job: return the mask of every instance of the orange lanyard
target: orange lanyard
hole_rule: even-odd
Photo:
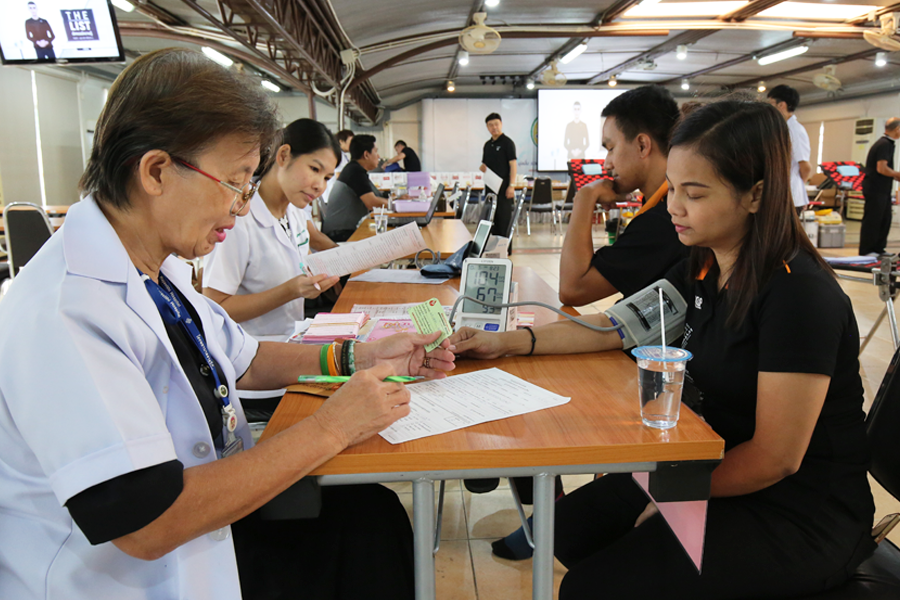
[[[640,209],[635,216],[638,216],[648,211],[659,203],[666,195],[668,191],[668,182],[664,181],[660,187]]]

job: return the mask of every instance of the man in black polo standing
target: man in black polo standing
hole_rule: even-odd
[[[25,25],[26,35],[29,41],[33,43],[38,60],[45,60],[50,61],[56,59],[52,41],[56,38],[53,31],[47,20],[38,16],[38,9],[35,2],[28,2],[28,8],[31,14],[31,18],[26,20]]]
[[[499,236],[509,236],[511,222],[515,206],[515,193],[514,186],[517,176],[516,145],[510,138],[502,133],[502,120],[500,114],[492,113],[485,118],[486,126],[492,138],[484,144],[482,163],[480,170],[485,173],[488,168],[504,180],[499,190],[494,190],[486,186],[487,190],[497,195],[497,207],[491,234]],[[512,242],[510,238],[509,251],[512,252]]]
[[[865,169],[865,178],[863,182],[863,193],[865,200],[865,209],[860,231],[859,254],[861,255],[885,253],[888,235],[891,224],[891,192],[894,179],[900,181],[900,172],[894,170],[895,141],[900,137],[900,118],[894,117],[886,122],[884,136],[875,142],[868,152]]]

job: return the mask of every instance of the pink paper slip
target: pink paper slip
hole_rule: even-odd
[[[366,338],[366,342],[372,342],[399,333],[417,333],[411,319],[379,319],[375,326]]]
[[[705,536],[705,530],[707,511],[707,501],[663,502],[654,501],[658,509],[699,571],[701,570]],[[633,473],[633,477],[649,496],[649,473]]]

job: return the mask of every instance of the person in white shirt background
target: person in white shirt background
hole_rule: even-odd
[[[809,137],[807,131],[794,114],[799,105],[800,97],[796,89],[786,85],[778,85],[771,89],[767,95],[768,102],[777,108],[787,122],[791,141],[791,190],[794,204],[799,216],[809,203],[806,185],[813,173],[813,169],[809,160],[811,151]]]
[[[310,248],[319,251],[334,247],[335,243],[317,229],[303,209],[321,195],[339,160],[340,150],[332,134],[322,123],[309,119],[299,119],[283,129],[281,143],[260,177],[258,190],[250,202],[250,216],[239,220],[224,242],[219,244],[207,258],[203,276],[203,294],[220,304],[254,338],[283,341],[293,333],[295,321],[304,320],[304,298],[315,298],[338,282],[338,277],[307,276],[304,267]]]
[[[278,131],[277,111],[256,82],[216,64],[197,51],[171,47],[140,56],[119,75],[98,120],[92,152],[80,185],[84,198],[71,207],[64,227],[50,238],[16,278],[0,307],[0,562],[0,598],[12,600],[170,600],[252,600],[265,597],[413,599],[412,534],[407,514],[393,492],[380,486],[323,488],[321,512],[315,519],[261,521],[256,510],[349,445],[372,436],[409,412],[409,391],[401,384],[382,381],[392,374],[439,377],[453,368],[453,355],[443,347],[426,354],[423,347],[437,336],[398,334],[373,343],[318,346],[255,341],[222,308],[193,289],[188,261],[209,253],[245,214],[253,194],[252,175]],[[255,446],[235,386],[253,390],[282,388],[302,375],[321,372],[321,355],[342,357],[327,366],[352,377],[315,414],[263,443]],[[339,367],[355,352],[353,374]]]

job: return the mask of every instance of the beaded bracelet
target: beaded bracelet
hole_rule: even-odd
[[[320,369],[322,375],[329,375],[327,352],[328,354],[328,345],[322,345],[320,351]]]
[[[348,376],[352,374],[349,365],[349,349],[351,345],[352,340],[344,340],[341,347],[340,359],[341,369],[343,374]]]
[[[356,372],[355,361],[355,352],[354,348],[357,340],[348,340],[347,342],[349,345],[347,349],[348,359],[348,368],[347,375],[352,375]]]

